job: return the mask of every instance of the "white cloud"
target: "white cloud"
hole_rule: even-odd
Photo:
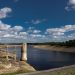
[[[47,33],[51,35],[64,35],[65,29],[61,28],[49,28],[51,29],[47,29],[45,33]]]
[[[7,24],[4,24],[1,20],[0,23],[0,30],[8,30],[11,26]]]
[[[42,31],[38,30],[33,30],[33,33],[40,33]]]
[[[63,28],[66,32],[69,31],[75,30],[75,25],[65,25]]]
[[[67,36],[69,40],[70,39],[75,39],[75,33],[72,33]]]
[[[69,5],[75,5],[75,0],[69,0]]]
[[[23,30],[23,27],[18,25],[19,26],[15,26],[12,28],[10,28],[14,31],[19,31]]]
[[[65,10],[70,11],[71,10],[75,10],[75,0],[69,0],[67,3],[67,7],[66,5]]]
[[[30,21],[25,21],[26,24],[30,24],[28,23],[36,25],[42,23],[46,21],[46,19],[38,19],[34,20],[34,19]]]
[[[35,42],[33,41],[38,42],[43,42],[48,40],[48,39],[45,35],[39,34],[31,34],[28,36],[32,38],[28,38],[31,39],[32,42]]]
[[[34,29],[34,27],[29,27],[27,31],[28,33],[32,33]]]
[[[63,32],[65,32],[65,30],[61,28],[51,28],[46,30],[48,31],[46,32],[52,33]]]
[[[42,22],[39,20],[32,20],[31,23],[34,24],[38,24]]]
[[[15,37],[15,35],[10,34],[6,34],[2,37]]]
[[[64,35],[64,33],[62,32],[55,32],[57,33],[53,33],[53,35],[60,36],[60,35]]]
[[[35,29],[33,29],[33,27],[30,27],[29,29],[33,29],[33,31],[32,34],[29,34],[27,31],[25,32],[25,31],[23,31],[23,27],[19,25],[19,26],[16,25],[16,26],[12,27],[11,25],[5,24],[2,21],[0,21],[0,38],[1,39],[0,42],[24,42],[24,41],[27,41],[27,42],[34,42],[37,41],[37,38],[39,42],[39,39],[45,38],[45,36],[40,34],[37,34],[38,33],[40,32],[40,30],[35,30]],[[36,34],[33,34],[33,32],[36,33]],[[38,39],[38,38],[40,38]],[[8,40],[8,41],[7,41]]]
[[[12,9],[8,7],[3,7],[5,8],[0,9],[0,19],[6,18],[8,15],[8,13],[12,12]]]
[[[26,32],[20,32],[19,35],[21,36],[25,36],[29,34]]]
[[[17,34],[17,32],[21,31],[22,29],[23,31],[23,27],[18,25],[17,25],[13,27],[10,26],[12,25],[4,24],[1,20],[0,23],[0,30],[8,32],[14,34],[12,33]]]
[[[42,37],[42,35],[40,34],[31,34],[29,35],[33,38],[38,37]]]
[[[47,29],[45,33],[51,34],[54,35],[64,35],[66,31],[67,32],[75,30],[75,25],[65,25],[64,27],[56,28],[51,28]]]
[[[16,38],[14,37],[18,36],[25,34],[25,32],[21,32],[23,29],[23,27],[21,26],[16,26],[12,27],[11,25],[5,24],[1,21],[0,22],[0,37],[11,37]],[[20,32],[20,35],[19,34]]]
[[[5,13],[9,13],[13,10],[11,8],[5,7],[6,8],[2,8],[1,11]]]
[[[41,30],[38,30],[33,27],[29,27],[27,32],[29,33],[33,33],[34,34],[35,33],[36,34],[41,32]]]
[[[7,41],[12,42],[10,41],[15,42],[25,42],[23,41],[28,42],[42,42],[46,41],[44,42],[55,41],[62,41],[66,40],[73,39],[75,38],[75,33],[72,34],[70,31],[75,31],[75,25],[66,25],[62,27],[56,28],[50,28],[46,29],[45,33],[47,34],[42,33],[41,35],[41,32],[43,31],[39,30],[38,30],[33,27],[29,27],[27,31],[24,31],[22,26],[18,25],[17,25],[13,27],[11,26],[13,25],[4,24],[1,20],[0,23],[0,42],[3,41],[9,40]],[[66,33],[70,32],[69,34],[65,35]],[[28,32],[29,31],[31,32]]]
[[[66,26],[60,27],[60,28],[49,28],[49,29],[46,29],[46,32],[45,33],[46,35],[49,35],[50,38],[55,41],[57,40],[57,41],[65,41],[66,40],[74,39],[75,37],[74,34],[72,34],[68,32],[72,32],[72,31],[75,31],[75,25],[65,25]],[[68,33],[68,34],[67,33]],[[66,34],[67,34],[67,35]],[[70,34],[71,34],[71,35]]]
[[[40,34],[30,34],[28,38],[27,38],[29,42],[45,42],[43,41],[47,42],[48,38],[45,37],[47,36]]]

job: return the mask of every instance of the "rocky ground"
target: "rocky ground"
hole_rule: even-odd
[[[17,61],[19,62],[13,61],[11,61],[7,62],[9,61],[3,62],[0,61],[0,75],[7,75],[8,74],[9,75],[11,73],[12,74],[13,73],[17,74],[18,73],[23,73],[30,72],[34,72],[36,70],[34,68],[24,61]]]

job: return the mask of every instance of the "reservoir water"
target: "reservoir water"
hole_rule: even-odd
[[[27,54],[27,62],[31,65],[37,70],[45,70],[53,68],[61,67],[67,65],[65,66],[75,64],[75,53],[62,52],[58,52],[45,50],[38,49],[30,47],[28,47]],[[20,53],[20,48],[16,48],[17,50],[16,49],[17,57],[19,59],[21,54]],[[11,50],[13,50],[12,48]]]

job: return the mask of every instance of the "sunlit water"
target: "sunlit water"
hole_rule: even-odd
[[[51,68],[61,67],[61,66],[65,66],[65,65],[71,65],[71,64],[75,64],[75,53],[68,53],[68,52],[67,53],[66,52],[55,52],[55,51],[41,50],[41,49],[36,49],[36,48],[28,47],[28,50],[27,50],[27,61],[30,65],[32,65],[35,69],[37,69],[37,70],[46,70],[46,69],[51,69]],[[18,61],[20,59],[20,56],[21,56],[21,52],[20,52],[21,51],[19,47],[18,48],[16,48],[17,58],[18,58]],[[11,50],[14,50],[15,51],[15,48],[11,48]],[[10,49],[9,50],[10,50]]]

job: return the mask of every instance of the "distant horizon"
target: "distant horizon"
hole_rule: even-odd
[[[31,43],[53,43],[51,42],[58,43],[63,43],[64,42],[64,43],[68,41],[70,41],[72,40],[69,40],[65,41],[52,41],[40,42],[0,42],[0,44],[21,44],[28,43],[26,44]],[[72,41],[74,40],[75,40],[74,38]]]
[[[19,43],[24,42],[30,42],[28,43],[33,42],[31,43],[39,42],[37,43],[46,42],[59,42],[71,40],[75,39],[75,0],[61,0],[63,1],[59,0],[5,0],[7,1],[3,0],[0,0],[0,42],[8,43],[11,42],[9,43],[15,42],[13,43],[18,42],[16,43],[21,42]]]

